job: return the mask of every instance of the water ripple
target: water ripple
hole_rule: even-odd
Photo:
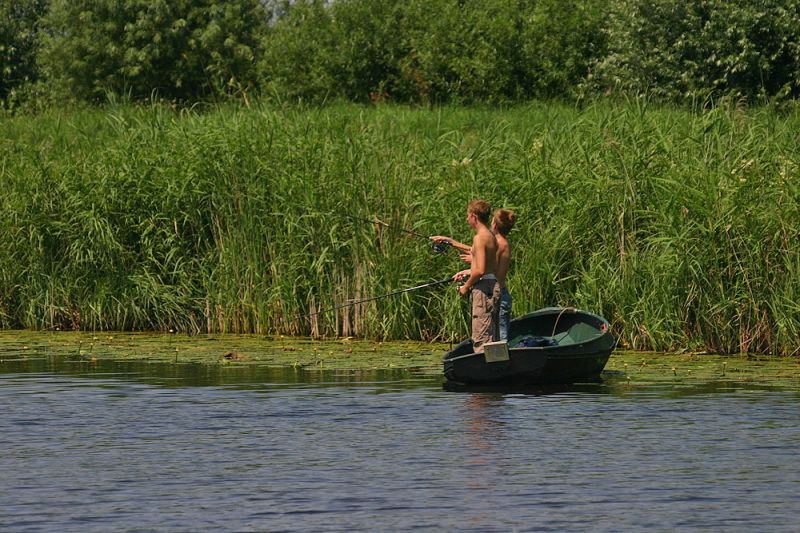
[[[0,374],[0,473],[0,529],[11,531],[161,531],[218,530],[244,531],[441,530],[489,531],[752,530],[793,531],[800,508],[800,467],[795,457],[800,435],[800,410],[795,392],[735,389],[683,396],[656,386],[636,392],[568,390],[554,394],[446,393],[437,380],[398,380],[395,376],[348,383],[326,380],[287,383],[272,379],[246,384],[203,386],[158,382],[158,376],[119,372],[86,375],[40,372]]]

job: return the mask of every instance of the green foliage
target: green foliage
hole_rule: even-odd
[[[222,95],[244,95],[258,91],[281,101],[323,102],[332,100],[424,103],[501,103],[550,98],[580,100],[599,94],[647,95],[664,101],[714,103],[722,96],[786,102],[800,94],[800,0],[733,1],[717,0],[565,0],[268,0],[77,0],[33,0],[0,6],[0,98],[8,106],[49,90],[50,99],[99,102],[111,95],[147,99],[153,95],[189,103]]]
[[[259,40],[266,23],[265,10],[258,0],[213,1],[208,0],[53,0],[46,22],[46,36],[43,40],[40,61],[44,72],[58,95],[83,100],[101,100],[107,93],[128,94],[137,99],[150,97],[154,91],[162,98],[186,100],[248,89],[254,79],[254,65]]]
[[[259,68],[261,76],[266,78],[266,91],[274,93],[280,98],[311,100],[317,100],[326,97],[335,86],[335,81],[327,66],[333,61],[328,55],[334,52],[332,37],[332,20],[323,0],[307,1],[303,0],[294,4],[286,3],[283,7],[284,13],[276,24],[268,31],[263,44],[263,54],[261,58]]]
[[[502,110],[479,108],[412,109],[392,106],[292,109],[226,107],[202,114],[156,106],[0,118],[0,165],[0,325],[94,329],[178,329],[184,331],[243,331],[447,340],[467,333],[466,309],[450,287],[441,287],[373,302],[308,319],[300,315],[444,277],[462,268],[455,254],[434,256],[423,239],[340,216],[372,217],[425,234],[449,234],[464,242],[471,235],[462,214],[469,199],[479,196],[516,211],[520,220],[510,236],[515,252],[509,283],[517,315],[548,305],[575,305],[609,317],[622,345],[637,349],[703,349],[711,351],[797,354],[800,346],[800,149],[796,140],[800,115],[722,107],[692,113],[637,104],[533,105]]]
[[[49,0],[27,0],[19,2],[12,1],[0,3],[0,108],[5,104],[12,104],[25,97],[23,93],[38,79],[38,71],[36,63],[37,43],[40,19],[46,11]]]
[[[517,3],[500,0],[481,0],[467,3],[450,0],[435,0],[430,2],[408,2],[405,7],[409,20],[416,24],[406,32],[408,40],[408,52],[401,62],[407,83],[412,81],[417,87],[417,98],[437,101],[460,100],[470,102],[508,100],[520,90],[516,76],[515,49],[518,45],[519,16]]]
[[[600,0],[537,0],[521,20],[521,28],[517,44],[524,91],[522,95],[527,98],[577,97],[582,96],[582,86],[590,72],[591,66],[606,55],[606,35],[603,31],[608,3]]]
[[[469,2],[450,0],[341,0],[330,5],[319,0],[309,0],[284,5],[285,15],[276,22],[265,39],[265,53],[261,71],[274,92],[284,97],[314,100],[337,97],[358,101],[390,99],[405,102],[501,102],[523,98],[563,96],[572,93],[585,76],[589,65],[603,50],[603,34],[598,31],[601,13],[598,2],[591,0],[576,1],[567,6],[553,0],[531,1],[484,0]]]
[[[618,87],[624,92],[647,93],[670,100],[683,100],[733,94],[737,96],[786,98],[800,95],[800,3],[796,0],[771,0],[756,3],[745,0],[620,0],[615,3],[608,27],[610,52],[598,67],[597,83],[610,88]]]

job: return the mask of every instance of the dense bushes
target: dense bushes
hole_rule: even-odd
[[[49,11],[41,20],[39,67],[54,99],[96,101],[104,99],[107,94],[128,95],[136,99],[148,98],[154,94],[165,99],[193,100],[204,97],[250,89],[256,78],[255,65],[259,42],[267,23],[264,8],[258,0],[226,0],[51,0]]]
[[[281,100],[325,101],[334,98],[356,101],[441,102],[504,102],[546,98],[579,99],[592,94],[644,94],[668,101],[713,100],[722,95],[783,100],[796,97],[800,91],[800,0],[769,0],[757,3],[741,0],[470,0],[273,0],[265,2],[257,0],[33,0],[0,6],[0,99],[8,105],[22,99],[19,93],[44,94],[59,102],[70,99],[97,101],[109,94],[127,94],[138,100],[156,96],[187,102],[258,91]]]
[[[0,108],[6,103],[13,104],[25,96],[22,92],[32,92],[31,85],[39,77],[36,61],[39,29],[42,17],[47,12],[48,0],[28,0],[21,2],[0,2]]]
[[[610,49],[598,66],[596,81],[624,92],[648,93],[670,100],[682,100],[724,94],[751,97],[796,97],[800,90],[800,0],[771,0],[755,3],[748,0],[619,0],[612,3],[612,15],[607,26]]]
[[[478,0],[470,3],[447,0],[357,0],[335,2],[330,7],[319,1],[297,2],[270,30],[265,39],[265,60],[262,72],[271,89],[278,94],[315,100],[337,97],[358,101],[385,99],[406,102],[499,102],[522,99],[572,96],[579,82],[584,79],[593,60],[601,56],[605,40],[601,30],[601,3],[594,0],[562,2],[551,0]]]

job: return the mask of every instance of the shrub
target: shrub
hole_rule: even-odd
[[[610,53],[598,65],[598,85],[635,93],[647,92],[665,99],[682,100],[724,94],[785,98],[797,96],[800,84],[800,3],[796,0],[767,0],[762,2],[711,0],[620,0],[614,4],[608,27]]]
[[[148,98],[155,91],[160,97],[190,100],[247,88],[254,80],[254,62],[261,33],[266,24],[266,13],[258,0],[101,0],[54,0],[45,22],[46,34],[43,40],[41,59],[42,68],[54,90],[68,98],[97,101],[108,93],[129,94],[135,98]]]
[[[36,62],[37,46],[40,21],[48,6],[48,0],[29,0],[24,2],[6,2],[0,3],[0,108],[7,104],[11,104],[24,97],[25,89],[38,79],[38,70]]]

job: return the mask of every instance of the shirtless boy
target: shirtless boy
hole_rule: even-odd
[[[512,298],[507,288],[506,281],[511,259],[511,247],[508,241],[507,236],[515,224],[516,216],[514,212],[504,209],[497,209],[492,219],[491,229],[495,236],[497,243],[497,248],[495,268],[495,273],[501,292],[499,307],[499,340],[507,339],[511,316]],[[469,264],[472,259],[469,246],[444,236],[435,236],[430,238],[437,242],[447,242],[460,251],[462,259]]]
[[[467,207],[467,222],[475,232],[471,248],[468,248],[471,258],[471,268],[457,273],[453,278],[458,280],[465,276],[469,276],[458,290],[462,297],[472,296],[472,336],[474,352],[478,353],[483,351],[483,343],[499,340],[498,315],[501,290],[495,273],[498,244],[494,234],[488,227],[491,206],[484,200],[473,200]],[[449,238],[436,236],[431,238],[435,241],[447,241],[463,251],[468,247]]]
[[[501,294],[499,306],[499,340],[507,340],[511,318],[512,298],[507,288],[506,282],[511,260],[511,247],[508,241],[507,236],[515,224],[516,216],[514,212],[504,209],[497,209],[492,220],[492,228],[498,244],[495,273],[501,290]]]

